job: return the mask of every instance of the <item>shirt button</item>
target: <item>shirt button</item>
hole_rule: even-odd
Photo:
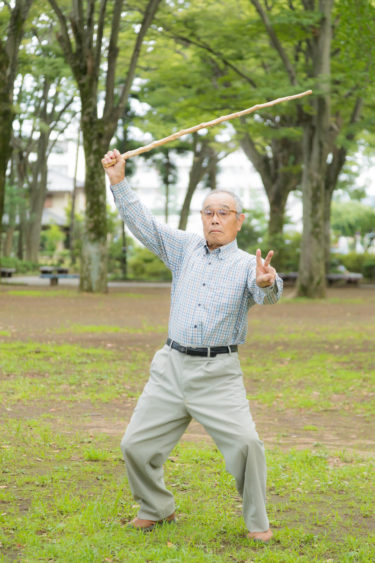
[[[198,306],[200,307],[201,305],[199,302]]]
[[[194,328],[197,328],[197,325],[194,325]]]
[[[201,285],[206,286],[206,284],[204,283]]]

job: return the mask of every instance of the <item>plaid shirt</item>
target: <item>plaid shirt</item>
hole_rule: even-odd
[[[278,276],[273,286],[261,288],[256,285],[256,257],[238,249],[236,240],[211,252],[208,249],[205,240],[199,235],[175,229],[163,223],[159,223],[151,213],[140,201],[125,180],[111,187],[117,207],[123,220],[137,239],[160,258],[172,272],[171,305],[168,334],[170,338],[184,346],[201,347],[218,346],[244,343],[247,331],[247,312],[254,304],[273,304],[280,298],[282,291],[282,279]]]

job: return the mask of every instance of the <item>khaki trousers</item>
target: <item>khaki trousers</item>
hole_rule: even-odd
[[[139,519],[161,520],[174,512],[175,506],[172,493],[166,489],[163,476],[163,464],[193,418],[202,424],[224,456],[227,471],[234,476],[237,489],[243,500],[243,515],[247,527],[251,532],[268,530],[269,526],[265,505],[266,467],[263,443],[259,438],[250,412],[237,353],[220,354],[212,358],[190,356],[179,352],[166,345],[157,351],[151,364],[150,377],[137,404],[121,444],[130,486],[134,498],[140,504]]]

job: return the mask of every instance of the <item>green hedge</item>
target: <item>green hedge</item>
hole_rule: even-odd
[[[17,273],[32,273],[38,271],[39,267],[38,263],[30,262],[32,261],[21,260],[16,257],[1,257],[1,267],[6,268],[15,268]]]
[[[133,256],[129,259],[128,266],[128,273],[129,277],[137,280],[152,281],[170,281],[172,277],[170,271],[161,260],[148,250],[145,248],[136,247],[133,252]]]
[[[340,263],[344,265],[349,272],[360,273],[368,280],[375,280],[375,255],[367,253],[357,254],[359,253],[351,252],[345,255],[339,254],[333,255]]]

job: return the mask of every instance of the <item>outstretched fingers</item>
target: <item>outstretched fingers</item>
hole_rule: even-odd
[[[264,262],[264,267],[268,267],[269,266],[274,253],[274,251],[272,250],[270,250],[267,255]]]
[[[262,261],[261,254],[261,250],[259,249],[257,249],[256,253],[256,257],[257,267],[268,268],[269,266],[274,253],[273,249],[269,251],[263,263]]]

